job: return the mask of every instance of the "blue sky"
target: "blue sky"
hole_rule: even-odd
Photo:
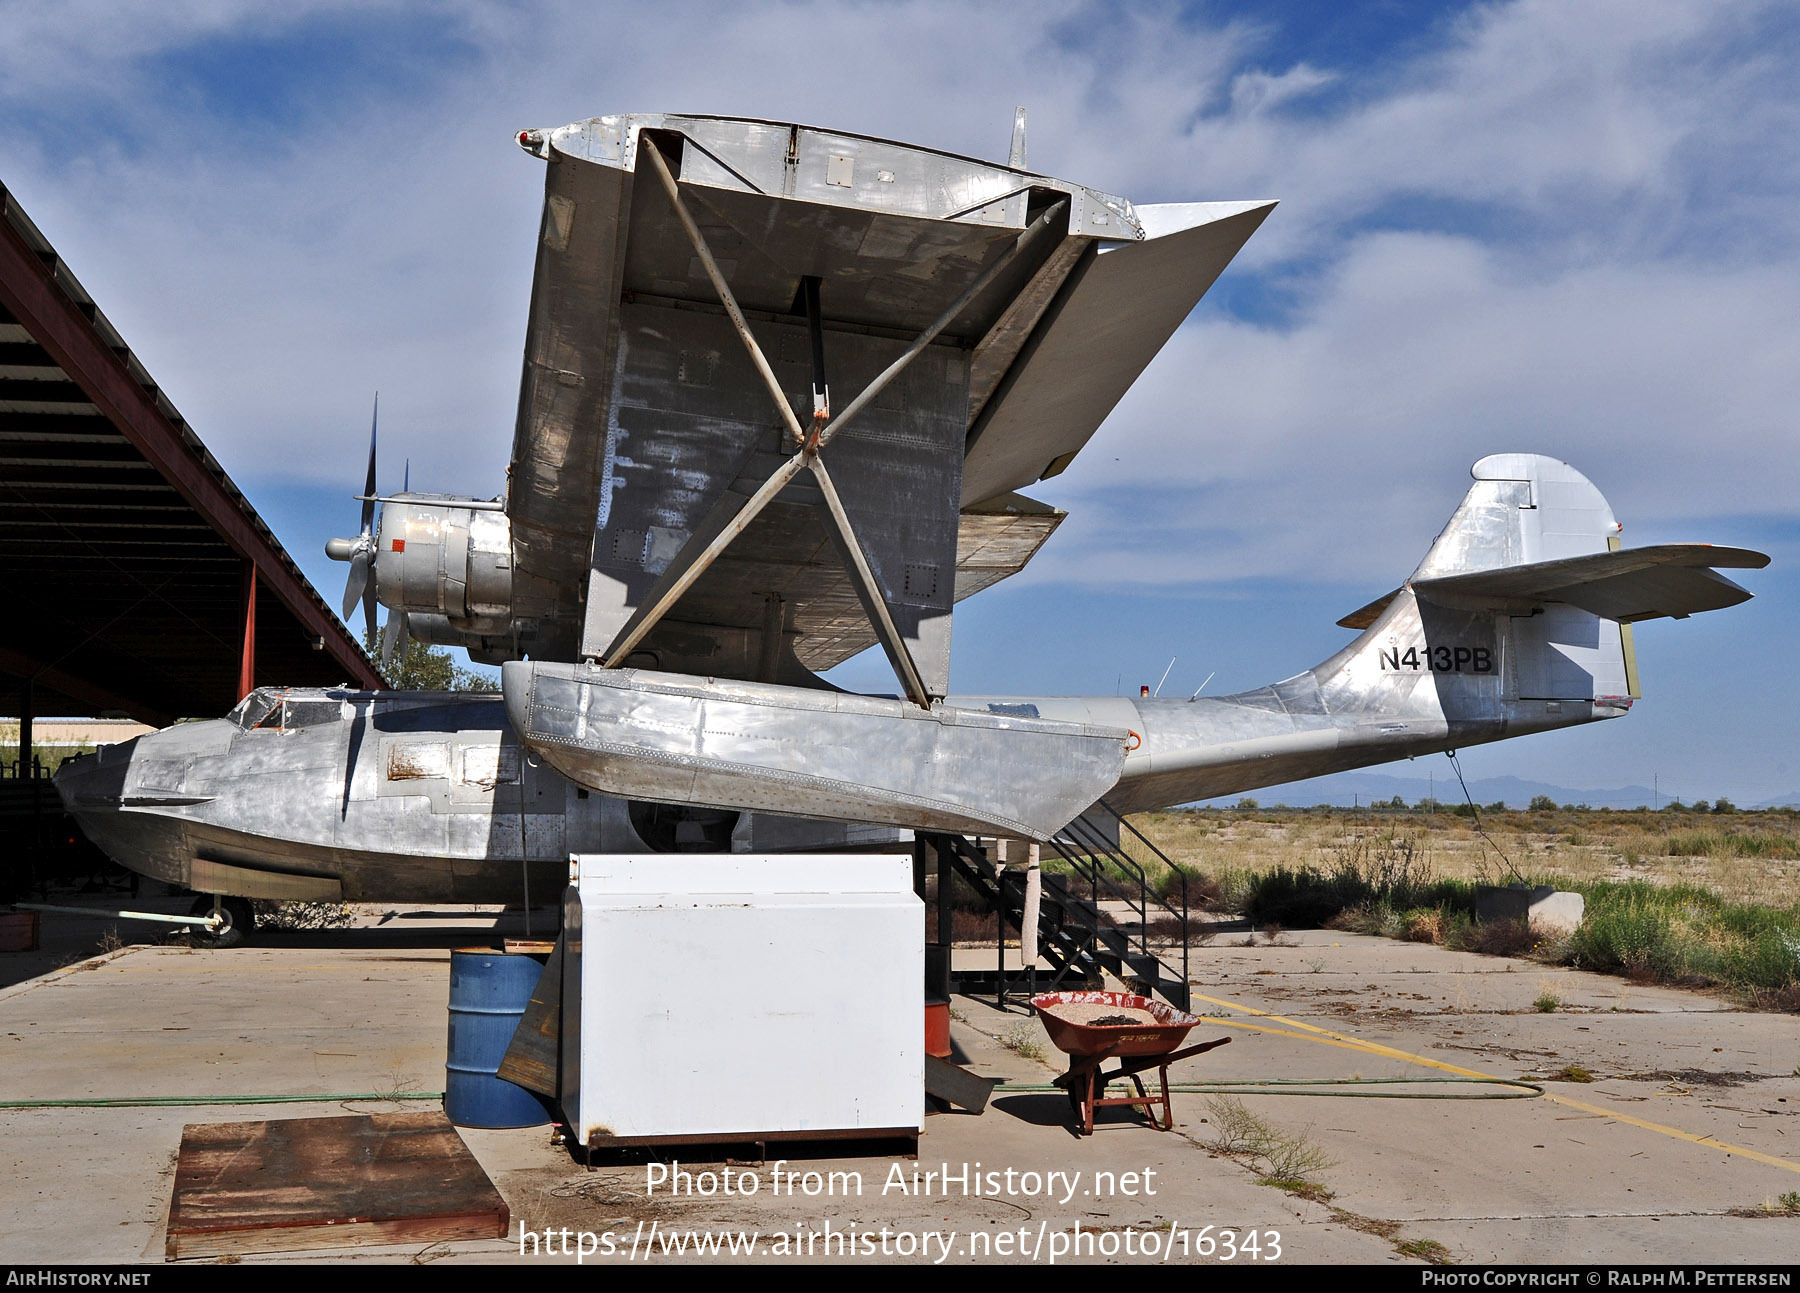
[[[542,173],[512,134],[612,111],[694,111],[794,119],[979,155],[1004,156],[1015,103],[1029,109],[1033,168],[1145,202],[1279,197],[1283,203],[1066,475],[1033,491],[1073,514],[1030,571],[958,611],[953,685],[968,691],[1103,693],[1170,675],[1166,692],[1249,687],[1311,666],[1345,640],[1332,622],[1405,576],[1466,488],[1468,465],[1487,452],[1524,449],[1566,458],[1608,494],[1630,544],[1696,539],[1760,547],[1776,564],[1742,579],[1759,597],[1747,607],[1637,632],[1646,698],[1627,720],[1466,752],[1470,777],[1509,775],[1579,787],[1641,783],[1748,802],[1800,789],[1793,734],[1800,701],[1791,663],[1800,586],[1800,201],[1800,19],[1789,6],[1750,3],[968,4],[953,3],[603,4],[36,4],[0,0],[0,174],[328,598],[344,577],[320,552],[326,537],[353,529],[371,392],[382,390],[385,488],[410,456],[417,488],[498,493],[512,429]],[[884,665],[847,665],[844,680],[888,691]]]

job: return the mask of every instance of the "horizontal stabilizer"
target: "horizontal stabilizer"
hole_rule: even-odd
[[[1566,603],[1598,616],[1623,623],[1663,617],[1684,618],[1694,613],[1724,608],[1747,600],[1753,595],[1710,567],[1761,569],[1769,563],[1767,555],[1745,549],[1698,544],[1673,544],[1584,555],[1413,581],[1414,593],[1440,605],[1464,609],[1527,612],[1544,603]]]
[[[1337,621],[1338,626],[1362,631],[1372,626],[1387,607],[1401,593],[1399,588],[1387,593]]]

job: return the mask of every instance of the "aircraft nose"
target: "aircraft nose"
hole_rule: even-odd
[[[131,750],[136,744],[135,740],[118,745],[105,747],[94,753],[82,755],[64,764],[54,776],[53,783],[66,811],[72,813],[100,808],[117,808],[124,791]]]

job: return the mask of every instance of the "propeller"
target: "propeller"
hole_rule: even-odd
[[[377,603],[373,571],[376,554],[374,527],[377,499],[377,448],[379,395],[377,391],[372,416],[369,458],[362,501],[360,534],[354,539],[331,539],[326,546],[326,555],[332,559],[346,561],[350,566],[342,607],[343,617],[348,621],[358,602],[362,603],[366,641],[373,642],[376,633]],[[391,613],[382,636],[382,668],[387,668],[393,655],[397,634],[401,642],[407,641],[405,613]]]
[[[380,660],[382,669],[386,671],[392,662],[397,649],[400,660],[403,664],[410,648],[410,635],[408,631],[408,617],[404,611],[391,611],[382,631]]]

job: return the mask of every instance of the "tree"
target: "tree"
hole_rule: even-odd
[[[1552,812],[1557,810],[1558,806],[1552,798],[1546,795],[1540,794],[1530,800],[1528,811],[1534,812]]]
[[[475,692],[497,692],[501,689],[494,679],[473,670],[458,667],[446,649],[415,643],[402,655],[396,648],[396,659],[381,671],[393,690],[411,690]],[[373,640],[365,640],[365,648],[379,665],[378,646]]]

